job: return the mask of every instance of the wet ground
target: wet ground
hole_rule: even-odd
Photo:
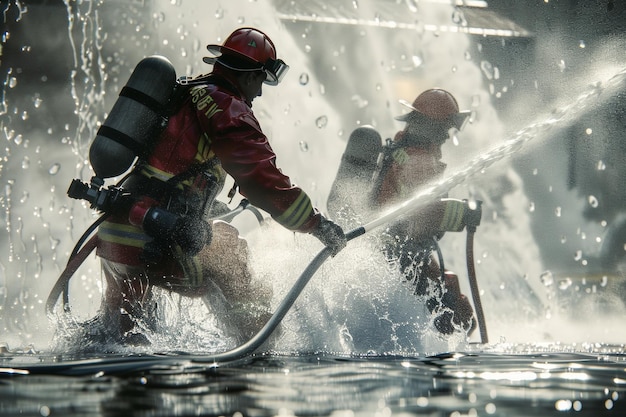
[[[0,416],[167,416],[178,415],[273,416],[381,416],[404,415],[459,416],[514,416],[574,414],[578,416],[622,416],[626,411],[626,357],[624,346],[588,346],[589,352],[584,353],[560,346],[560,352],[551,347],[531,345],[499,347],[461,353],[444,353],[433,356],[349,356],[317,353],[285,354],[261,354],[229,363],[213,363],[209,356],[152,355],[148,356],[115,356],[77,359],[31,354],[2,356],[0,376]]]

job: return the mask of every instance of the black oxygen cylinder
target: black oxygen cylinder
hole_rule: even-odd
[[[376,170],[378,157],[382,150],[382,140],[380,135],[372,126],[364,125],[351,132],[327,201],[327,209],[332,218],[336,219],[347,206],[354,212],[361,214],[372,206],[367,199],[368,192],[371,188],[373,175]]]
[[[149,56],[138,63],[114,105],[110,113],[98,131],[97,135],[90,147],[89,158],[92,167],[97,177],[104,179],[121,175],[129,169],[137,156],[145,156],[146,148],[163,130],[167,122],[166,106],[173,93],[176,82],[176,73],[174,67],[167,58],[160,56]]]

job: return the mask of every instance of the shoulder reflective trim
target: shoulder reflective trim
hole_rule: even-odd
[[[196,155],[195,159],[201,162],[203,162],[216,157],[212,149],[212,142],[205,132],[200,138],[198,145],[198,152]]]
[[[444,231],[453,231],[451,232],[460,231],[463,229],[463,219],[465,211],[465,207],[462,203],[454,201],[449,201],[446,205],[442,221],[440,225],[439,230]]]
[[[149,242],[153,239],[146,234],[145,234],[142,229],[131,225],[123,225],[109,222],[105,222],[98,228],[98,236],[102,241],[136,247],[143,247],[145,243]]]
[[[288,209],[281,215],[276,218],[279,223],[291,230],[297,230],[308,220],[313,211],[312,204],[307,194],[302,190],[301,193]]]
[[[399,164],[405,164],[409,158],[408,154],[407,153],[404,149],[400,148],[398,148],[393,152],[392,156],[395,162]]]
[[[195,160],[202,165],[204,172],[208,172],[215,173],[217,178],[217,174],[221,167],[221,162],[216,156],[213,150],[211,145],[211,141],[205,133],[199,140],[198,146],[198,150],[195,156]]]

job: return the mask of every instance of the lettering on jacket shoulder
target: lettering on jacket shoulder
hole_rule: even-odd
[[[193,87],[190,93],[192,97],[192,101],[198,111],[203,111],[205,116],[209,119],[217,113],[224,111],[216,104],[211,96],[207,94],[207,90],[201,86]]]

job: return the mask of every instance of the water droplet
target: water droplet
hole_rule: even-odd
[[[494,70],[492,64],[489,62],[484,60],[480,62],[480,67],[483,73],[488,80],[492,80],[494,77]]]
[[[50,243],[52,251],[53,250],[55,250],[60,243],[60,239],[54,238],[50,238]]]
[[[570,411],[572,407],[572,401],[570,400],[557,400],[555,403],[555,409],[562,412],[566,411]]]
[[[406,4],[410,12],[415,13],[418,11],[418,4],[419,0],[406,0]]]
[[[608,283],[608,277],[605,275],[603,275],[601,279],[601,280],[600,286],[605,288]]]
[[[572,284],[572,282],[571,278],[567,277],[564,279],[559,280],[558,287],[561,290],[565,290],[569,288]]]
[[[240,25],[245,23],[245,17],[241,16],[239,16],[237,20]]]
[[[20,199],[20,203],[24,203],[28,200],[29,196],[29,193],[26,191],[24,191],[21,198]]]
[[[463,26],[467,26],[467,22],[464,16],[463,12],[458,9],[455,9],[452,14],[452,22],[457,25]]]
[[[165,14],[162,12],[158,13],[154,13],[152,18],[158,22],[164,22],[165,20]]]
[[[17,79],[14,77],[10,77],[8,83],[9,88],[14,88],[17,84]]]
[[[362,98],[361,96],[357,94],[358,95],[354,95],[351,97],[351,101],[354,102],[357,107],[357,108],[361,109],[367,107],[369,103],[366,99]]]
[[[12,195],[12,191],[14,182],[14,180],[10,179],[5,186],[5,194],[8,198],[9,197]]]
[[[221,20],[224,16],[224,9],[220,8],[218,8],[215,12],[215,18],[219,20]]]
[[[529,205],[529,210],[530,212],[534,212],[535,210],[535,204],[534,202],[530,202]]]
[[[416,55],[413,55],[411,60],[412,62],[413,67],[416,68],[422,65],[423,61],[422,58]]]
[[[579,42],[579,46],[582,50],[583,49],[587,46],[586,45],[584,40],[580,40]]]
[[[597,208],[599,204],[599,202],[595,196],[591,195],[588,197],[588,201],[592,208]]]
[[[590,128],[587,128],[585,131],[585,132],[587,135],[591,135],[593,132],[594,131]]]
[[[51,165],[48,171],[49,174],[51,175],[55,175],[60,171],[61,165],[58,163],[53,163],[55,164]]]
[[[305,141],[300,141],[299,144],[300,150],[303,152],[308,152],[309,148],[308,143]]]
[[[556,217],[561,217],[561,207],[556,207],[555,209],[555,213]]]
[[[311,52],[312,49],[310,45],[308,43],[304,48],[307,53]]]
[[[565,235],[562,235],[560,241],[563,245],[564,244],[567,242],[567,239]]]
[[[558,64],[558,68],[559,68],[561,72],[564,72],[566,68],[566,65],[564,60],[560,60]]]
[[[22,161],[21,167],[26,170],[27,169],[30,167],[30,160],[28,156],[25,156]]]
[[[309,81],[309,75],[306,73],[302,73],[299,78],[299,83],[304,86],[305,85],[307,85]]]
[[[606,170],[606,164],[601,160],[599,160],[597,164],[597,169],[598,171],[602,171]]]
[[[455,129],[453,130],[455,130],[452,134],[452,142],[454,146],[459,146],[459,139],[457,133],[459,132]]]
[[[547,271],[543,272],[540,276],[540,280],[544,286],[548,287],[553,285],[554,283],[554,277],[551,271]]]
[[[574,259],[576,261],[578,261],[582,259],[583,252],[581,251],[583,250],[578,250],[575,252]]]
[[[468,61],[469,61],[473,58],[471,58],[471,53],[468,51],[467,50],[464,54],[464,59]]]
[[[324,128],[328,124],[328,120],[327,116],[321,116],[317,118],[315,122],[316,126],[321,129]]]
[[[39,97],[35,97],[33,101],[35,109],[36,108],[40,108],[41,105],[43,100]]]

